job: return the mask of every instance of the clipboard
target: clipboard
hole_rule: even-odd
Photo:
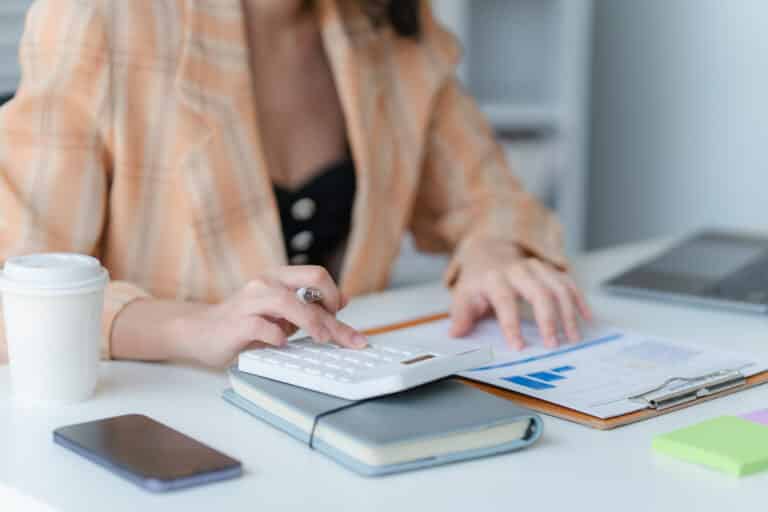
[[[594,416],[543,400],[505,389],[459,377],[455,378],[464,384],[511,401],[523,407],[545,414],[600,430],[608,430],[656,417],[724,396],[768,382],[768,370],[745,378],[738,370],[726,369],[710,374],[692,378],[673,378],[655,388],[629,398],[647,402],[646,408],[633,412],[605,419]],[[365,335],[375,335],[409,328],[449,318],[449,314],[441,313],[365,330]],[[684,385],[669,392],[664,389],[673,381],[690,381],[690,385]]]

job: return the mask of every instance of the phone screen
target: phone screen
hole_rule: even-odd
[[[165,490],[199,484],[239,476],[242,472],[240,462],[146,416],[133,414],[115,417],[63,427],[53,431],[55,441],[143,486],[156,490]]]

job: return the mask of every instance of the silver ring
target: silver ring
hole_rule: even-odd
[[[296,295],[300,302],[304,304],[310,304],[319,302],[323,300],[323,296],[321,291],[319,289],[311,287],[303,287],[296,290]]]

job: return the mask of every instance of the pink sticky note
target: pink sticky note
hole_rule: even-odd
[[[768,408],[763,410],[759,410],[748,413],[741,416],[744,419],[757,423],[768,425]]]

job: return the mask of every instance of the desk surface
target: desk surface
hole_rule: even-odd
[[[508,508],[531,510],[600,510],[619,503],[623,511],[672,510],[720,511],[764,504],[768,473],[739,480],[653,454],[650,447],[651,437],[720,414],[738,413],[768,406],[768,387],[756,388],[652,420],[603,433],[553,418],[545,418],[545,434],[537,446],[522,452],[377,479],[358,477],[285,435],[229,406],[218,397],[227,382],[222,374],[197,369],[137,363],[105,363],[102,389],[95,399],[76,407],[41,412],[17,409],[10,403],[7,367],[0,370],[0,486],[51,505],[56,510],[79,511],[109,506],[109,511],[195,510],[289,510],[338,511],[341,503],[344,510],[500,510]],[[129,412],[145,413],[242,460],[247,472],[242,479],[166,495],[150,495],[52,443],[51,431],[55,426]],[[707,311],[604,296],[595,285],[605,277],[656,250],[659,244],[648,244],[595,253],[577,261],[576,271],[589,293],[599,319],[644,332],[756,352],[768,350],[768,318]],[[356,299],[343,314],[354,325],[370,327],[412,316],[445,310],[450,297],[437,285],[406,289]]]

